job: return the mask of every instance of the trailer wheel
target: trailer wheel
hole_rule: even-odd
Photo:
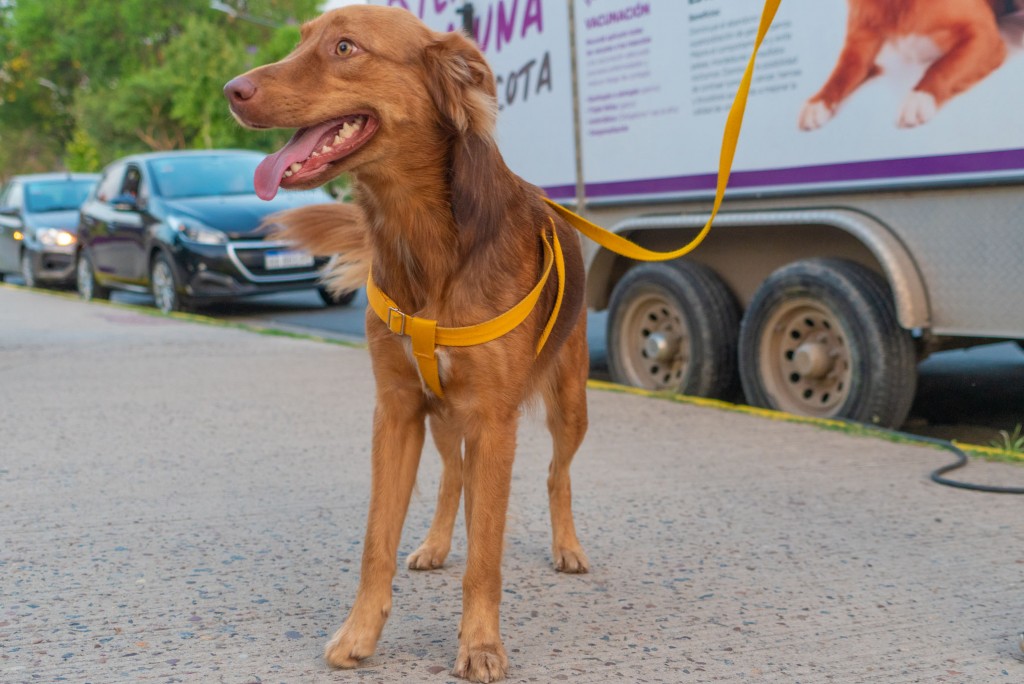
[[[738,392],[736,351],[739,323],[739,310],[734,298],[724,283],[714,272],[700,264],[679,261],[668,264],[644,264],[629,270],[612,291],[607,327],[609,369],[613,381],[652,390],[669,390],[702,397],[731,398]]]
[[[899,326],[890,291],[881,276],[858,264],[837,259],[813,259],[792,263],[776,271],[758,288],[742,320],[739,344],[739,371],[747,401],[754,405],[817,417],[834,417],[892,427],[900,426],[909,413],[916,389],[916,359],[912,336]]]

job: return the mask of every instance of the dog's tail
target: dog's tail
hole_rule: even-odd
[[[314,255],[336,257],[324,280],[329,290],[336,295],[355,290],[365,284],[368,276],[372,255],[366,220],[361,210],[355,204],[331,203],[288,209],[268,216],[263,223],[274,226],[273,231],[275,235],[294,242]]]

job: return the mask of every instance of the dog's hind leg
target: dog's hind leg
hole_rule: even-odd
[[[991,19],[958,26],[960,41],[941,57],[930,65],[920,81],[904,102],[899,113],[897,123],[901,128],[908,128],[927,123],[942,105],[954,96],[969,89],[1003,64],[1007,54],[1007,48],[1000,38],[997,25]]]
[[[553,539],[552,546],[555,570],[570,573],[586,573],[589,569],[589,561],[577,538],[571,505],[570,465],[585,435],[588,424],[586,396],[586,384],[589,365],[585,329],[581,326],[565,344],[543,393],[547,414],[547,424],[553,439],[553,457],[549,467],[548,487]]]
[[[422,393],[417,385],[409,392],[393,388],[397,381],[382,370],[385,364],[378,363],[375,356],[375,372],[378,378],[378,401],[375,413],[372,452],[372,489],[357,597],[345,622],[326,646],[325,658],[331,666],[348,668],[372,654],[391,609],[392,599],[392,580],[396,571],[397,553],[401,532],[415,480],[425,434],[425,413],[422,402]]]
[[[451,422],[437,415],[431,415],[430,420],[431,433],[442,460],[443,468],[434,518],[426,538],[417,550],[410,554],[407,561],[409,568],[415,570],[427,570],[442,567],[450,550],[453,527],[457,515],[462,489],[462,435]]]

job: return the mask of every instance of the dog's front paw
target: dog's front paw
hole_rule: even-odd
[[[460,643],[459,653],[452,674],[456,676],[475,682],[495,682],[505,678],[508,670],[509,662],[504,646],[500,643],[495,644],[468,646]]]
[[[928,122],[934,117],[938,109],[936,99],[932,94],[916,90],[911,92],[905,100],[899,113],[897,124],[900,128],[911,128]]]
[[[574,548],[568,548],[562,547],[553,549],[554,565],[556,570],[560,572],[580,574],[589,572],[589,560],[581,547],[577,546]]]
[[[351,617],[346,622],[335,634],[325,647],[324,659],[333,668],[355,668],[359,662],[373,654],[379,635],[379,630],[357,628]]]
[[[804,104],[799,115],[798,121],[798,125],[801,130],[808,131],[812,131],[822,127],[834,116],[834,110],[821,100],[810,100]]]
[[[440,568],[443,566],[450,549],[433,544],[428,540],[423,543],[420,547],[408,556],[407,561],[408,568],[412,570],[428,570]]]

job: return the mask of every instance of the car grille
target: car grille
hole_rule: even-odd
[[[235,265],[247,279],[257,283],[266,282],[281,282],[317,278],[330,261],[330,257],[315,257],[312,266],[270,269],[266,269],[266,254],[271,251],[298,250],[293,244],[279,241],[242,241],[228,243],[228,253]]]

